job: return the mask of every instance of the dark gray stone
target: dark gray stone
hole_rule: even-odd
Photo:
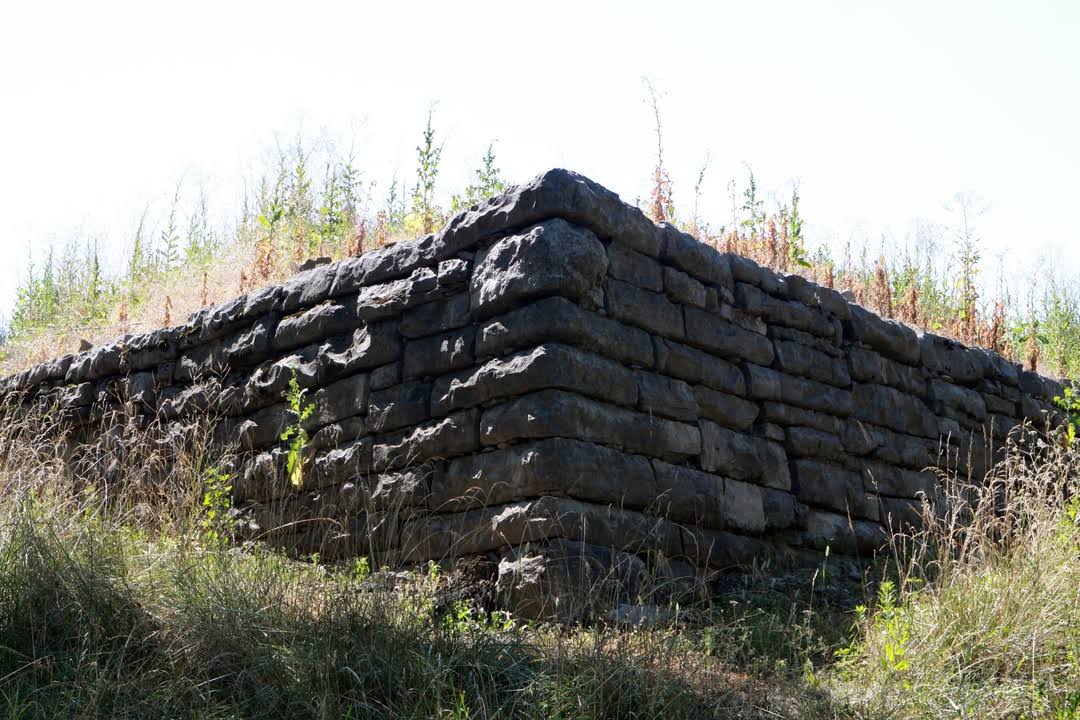
[[[734,281],[753,285],[774,296],[783,297],[787,296],[786,280],[770,269],[762,267],[752,260],[732,253],[728,253],[724,256],[727,257]]]
[[[478,412],[474,411],[465,411],[409,429],[403,430],[376,438],[372,451],[372,468],[377,471],[413,466],[435,459],[445,459],[475,451],[480,447],[477,429]]]
[[[413,339],[444,332],[462,327],[470,323],[469,296],[464,292],[442,300],[424,304],[405,312],[398,327],[400,334],[406,338]]]
[[[571,437],[593,442],[602,443],[666,459],[681,459],[701,453],[701,437],[697,427],[598,402],[578,395],[558,390],[544,390],[486,409],[481,419],[481,437],[485,445],[497,445],[514,440],[553,437]]]
[[[863,484],[865,489],[869,492],[892,496],[911,498],[916,498],[921,495],[930,498],[935,497],[937,484],[936,478],[932,472],[918,472],[881,463],[868,463],[862,465]]]
[[[473,351],[475,336],[475,328],[467,327],[439,336],[433,336],[408,342],[405,346],[403,362],[403,372],[406,379],[431,376],[468,367],[474,363]]]
[[[812,460],[801,459],[791,462],[796,497],[802,502],[848,515],[875,520],[879,518],[877,501],[867,495],[860,475],[837,466]]]
[[[539,344],[546,341],[559,341],[594,351],[633,366],[651,367],[653,363],[652,341],[646,332],[584,310],[565,298],[553,297],[538,301],[481,325],[477,335],[476,351],[477,357],[486,357]]]
[[[846,417],[852,414],[855,401],[852,392],[813,381],[788,375],[755,365],[747,364],[748,390],[750,396],[754,399],[779,402],[840,417]]]
[[[300,308],[315,305],[324,301],[329,297],[336,270],[335,265],[323,265],[296,274],[281,286],[281,299],[280,304],[282,313],[291,313]]]
[[[703,469],[737,479],[760,481],[763,485],[783,490],[790,488],[790,477],[785,454],[781,446],[770,441],[731,431],[707,420],[701,420],[702,447],[700,462]]]
[[[726,255],[682,232],[668,223],[659,223],[659,228],[663,240],[660,251],[661,260],[707,283],[728,288],[732,286],[732,271]]]
[[[432,392],[432,413],[438,416],[459,408],[484,404],[491,400],[513,396],[550,388],[568,390],[633,407],[638,401],[638,383],[634,373],[617,363],[601,356],[558,343],[545,343],[539,347],[507,357],[490,360],[481,367],[437,379]]]
[[[850,388],[851,379],[845,362],[808,346],[786,340],[775,340],[773,344],[775,350],[777,367],[784,372],[812,379],[842,388]]]
[[[476,317],[486,317],[509,310],[515,305],[545,296],[560,295],[587,304],[599,304],[598,290],[609,265],[603,245],[592,232],[572,225],[560,219],[554,219],[537,225],[522,233],[501,239],[479,254],[470,285],[470,306]]]
[[[355,330],[352,334],[333,339],[320,347],[316,361],[319,380],[323,382],[344,375],[390,363],[400,358],[402,351],[402,343],[392,322],[386,322],[366,325]]]
[[[609,279],[606,284],[607,312],[613,317],[627,324],[639,326],[652,333],[681,340],[684,335],[683,315],[681,309],[661,294],[651,292],[615,279]]]
[[[792,299],[814,308],[819,308],[843,321],[850,318],[850,305],[837,291],[824,287],[796,274],[788,274],[783,277],[788,297]]]
[[[486,453],[465,456],[451,460],[445,472],[432,478],[432,508],[439,512],[456,511],[465,507],[484,507],[548,495],[564,495],[582,500],[642,510],[653,505],[657,495],[652,466],[645,456],[629,454],[591,443],[562,438],[553,438],[516,445]]]
[[[653,258],[630,249],[615,240],[607,245],[607,251],[609,263],[608,272],[612,277],[654,292],[661,292],[664,288],[664,284],[661,265]]]
[[[924,397],[928,391],[922,369],[900,363],[886,358],[871,350],[853,346],[848,349],[848,359],[852,377],[857,381],[888,385],[913,395]]]
[[[819,550],[830,549],[834,552],[849,555],[872,555],[884,545],[888,539],[884,529],[879,523],[850,518],[845,515],[810,509],[806,514],[806,529],[804,533],[806,545]]]
[[[314,409],[304,425],[308,431],[324,426],[354,415],[362,415],[367,413],[369,388],[367,375],[356,375],[338,381],[320,389],[309,397]],[[305,404],[310,401],[305,399]]]
[[[411,273],[408,277],[377,285],[366,286],[358,294],[355,307],[356,317],[366,322],[396,317],[409,308],[436,300],[446,294],[438,288],[438,278],[435,272],[428,268],[420,267]]]
[[[942,381],[935,380],[930,383],[931,396],[934,408],[939,414],[943,414],[947,408],[961,411],[978,421],[984,420],[987,415],[986,402],[978,392]]]
[[[371,392],[369,398],[368,412],[370,429],[375,432],[384,432],[419,423],[430,417],[429,402],[432,387],[431,383],[421,382],[411,382]]]
[[[919,333],[919,341],[922,365],[932,373],[943,377],[950,378],[960,384],[971,384],[983,378],[990,370],[988,357],[985,353],[965,347],[954,341],[928,333]]]
[[[916,331],[910,327],[896,321],[884,319],[858,305],[851,305],[851,320],[845,324],[853,338],[889,357],[911,365],[918,364],[921,356],[920,342]]]
[[[836,435],[842,432],[844,425],[843,421],[831,415],[777,402],[767,401],[762,404],[762,416],[766,419],[786,427],[796,425],[808,427]]]
[[[693,387],[697,416],[711,420],[731,429],[743,431],[749,430],[753,425],[759,414],[759,409],[758,405],[739,397],[716,391],[704,386],[699,385]]]
[[[705,308],[707,303],[707,296],[705,286],[687,274],[666,266],[663,273],[665,291],[669,297],[680,303],[700,308]]]
[[[638,408],[644,412],[684,421],[693,422],[697,419],[697,400],[693,390],[685,382],[649,372],[637,371],[636,383],[638,391]]]
[[[744,360],[766,366],[772,363],[774,356],[773,344],[764,336],[741,328],[717,316],[693,307],[685,307],[686,343],[724,357],[739,360]]]
[[[835,327],[831,321],[822,311],[797,302],[776,298],[752,285],[744,283],[735,283],[735,297],[737,308],[763,319],[768,323],[792,327],[825,338],[834,338]]]
[[[688,522],[712,529],[728,529],[741,532],[758,533],[765,531],[764,494],[762,488],[742,481],[723,477],[687,467],[673,465],[659,461],[653,461],[657,491],[658,514],[682,522]]]
[[[297,315],[283,319],[277,326],[273,340],[273,348],[278,351],[287,350],[304,345],[355,329],[362,324],[361,320],[357,317],[354,308],[335,302],[326,302]]]
[[[931,438],[936,438],[938,434],[938,420],[927,406],[919,399],[885,386],[873,384],[856,384],[853,391],[854,401],[854,415],[859,419],[896,430],[903,433]]]
[[[666,374],[694,383],[700,383],[724,392],[742,396],[746,394],[746,385],[742,371],[735,365],[689,346],[662,338],[653,338],[654,350],[657,369]]]
[[[845,454],[845,448],[840,438],[836,435],[816,429],[798,426],[786,427],[786,443],[785,447],[789,456],[822,458],[829,460],[843,461]]]

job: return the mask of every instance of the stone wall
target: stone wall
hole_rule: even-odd
[[[370,552],[382,566],[477,555],[502,560],[500,583],[514,596],[516,584],[543,584],[545,595],[559,597],[574,577],[599,573],[633,582],[647,573],[680,575],[743,565],[763,556],[798,558],[826,548],[850,555],[873,553],[890,530],[916,517],[920,497],[938,495],[936,475],[925,468],[946,465],[980,476],[1011,429],[1026,419],[1043,424],[1061,387],[999,357],[884,319],[797,275],[781,276],[738,256],[722,254],[666,224],[656,225],[615,195],[578,174],[556,169],[454,217],[439,233],[303,272],[281,286],[264,288],[195,314],[182,326],[129,337],[39,366],[3,381],[0,390],[12,405],[59,409],[68,426],[78,429],[116,407],[167,423],[180,439],[189,425],[208,415],[219,418],[217,438],[242,449],[233,472],[235,501],[243,534],[326,557]],[[282,395],[294,375],[313,405],[301,488],[289,483],[280,434],[289,419]],[[520,591],[514,602],[527,609],[539,593]],[[571,558],[555,568],[552,556]]]

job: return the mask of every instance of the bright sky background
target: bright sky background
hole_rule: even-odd
[[[811,241],[841,243],[856,234],[903,236],[917,217],[942,218],[942,204],[959,190],[976,192],[992,204],[977,226],[991,258],[1002,251],[1009,269],[1034,268],[1047,256],[1064,272],[1080,268],[1080,223],[1076,222],[1080,136],[1080,2],[703,2],[549,2],[542,3],[274,2],[4,2],[0,15],[0,307],[7,313],[28,252],[74,236],[100,238],[106,254],[120,257],[145,206],[162,214],[177,180],[206,185],[216,211],[232,212],[240,179],[260,166],[277,133],[353,137],[364,174],[384,188],[395,171],[408,176],[427,109],[436,102],[435,128],[446,136],[442,179],[459,189],[491,140],[507,179],[519,182],[553,165],[574,168],[631,199],[646,196],[654,149],[653,126],[640,77],[648,74],[660,90],[668,160],[678,203],[686,208],[697,171],[707,151],[713,157],[702,203],[719,219],[730,214],[725,184],[751,164],[763,189],[784,192],[799,179]]]

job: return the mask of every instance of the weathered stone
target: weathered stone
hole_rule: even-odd
[[[840,347],[835,338],[829,339],[823,338],[801,330],[794,328],[777,325],[767,325],[766,334],[772,341],[788,341],[812,348],[833,358],[844,360],[846,351]],[[835,337],[841,336],[842,332]]]
[[[401,382],[402,374],[402,367],[400,362],[392,362],[375,368],[370,374],[370,388],[373,390],[382,390]]]
[[[343,445],[315,457],[312,467],[309,487],[324,487],[339,484],[353,480],[368,473],[372,468],[373,440],[369,436]]]
[[[320,346],[317,358],[317,370],[320,383],[334,378],[393,362],[401,357],[402,344],[392,322],[370,324],[356,329],[352,334],[336,338]]]
[[[475,334],[475,328],[467,327],[442,335],[409,341],[405,346],[403,361],[403,373],[405,378],[426,377],[460,369],[472,365],[474,361],[473,350]]]
[[[470,286],[470,303],[472,311],[477,317],[486,317],[509,310],[515,305],[549,295],[560,295],[588,304],[598,304],[597,290],[609,264],[603,244],[590,231],[573,226],[559,218],[536,225],[522,233],[499,240],[479,255]]]
[[[661,338],[653,338],[656,367],[660,372],[694,383],[701,383],[717,390],[741,396],[746,394],[746,386],[743,374],[737,366],[704,352],[679,343]]]
[[[694,307],[685,307],[685,313],[687,342],[712,353],[738,360],[744,360],[766,366],[772,363],[774,355],[772,343],[764,336],[743,329],[717,316]]]
[[[669,267],[664,267],[663,274],[663,280],[664,290],[669,297],[680,303],[700,308],[705,308],[707,299],[705,286],[687,274]]]
[[[788,492],[770,488],[763,488],[763,504],[766,527],[766,531],[784,530],[793,527],[796,523],[796,505],[793,496]]]
[[[834,434],[806,427],[792,426],[786,429],[786,449],[789,455],[797,457],[811,457],[842,461],[845,455],[845,448],[840,438]]]
[[[772,295],[782,297],[786,296],[786,280],[770,269],[762,267],[751,259],[732,253],[726,253],[734,281],[736,281],[753,285]]]
[[[762,318],[768,323],[789,326],[825,338],[834,338],[835,326],[823,312],[800,303],[776,298],[752,285],[739,282],[735,284],[735,298],[737,307],[746,312]]]
[[[821,286],[795,274],[783,275],[787,294],[790,298],[809,306],[819,308],[836,317],[842,321],[850,318],[850,305],[837,291]]]
[[[316,306],[298,315],[283,319],[278,325],[274,334],[273,347],[277,350],[288,350],[352,330],[363,324],[357,317],[354,309],[340,303],[330,301]]]
[[[696,415],[713,421],[731,429],[744,431],[750,429],[757,418],[759,413],[758,405],[739,397],[716,391],[704,386],[698,385],[693,388],[694,396],[696,403]]]
[[[559,341],[598,352],[606,356],[633,366],[651,367],[653,363],[653,348],[649,334],[641,330],[584,310],[564,298],[554,297],[538,301],[481,325],[477,335],[476,355],[481,358],[536,345],[546,341]]]
[[[432,507],[439,512],[454,511],[462,507],[485,507],[547,495],[561,495],[588,501],[636,509],[647,509],[654,505],[657,495],[652,466],[645,456],[629,454],[591,443],[562,438],[553,438],[515,445],[492,452],[461,457],[450,461],[446,471],[432,479]]]
[[[633,372],[607,358],[558,343],[545,343],[539,347],[507,357],[490,360],[481,367],[436,380],[432,394],[432,413],[438,416],[459,408],[479,405],[494,399],[504,398],[550,388],[568,390],[633,407],[638,401],[638,381]]]
[[[453,217],[436,238],[439,256],[448,257],[482,240],[494,237],[510,228],[527,226],[552,217],[557,217],[591,229],[605,240],[614,238],[633,249],[653,257],[658,256],[660,243],[659,233],[653,223],[638,209],[622,202],[616,194],[578,174],[564,169],[553,169],[524,184],[511,187],[504,193],[489,199]]]
[[[775,401],[840,417],[846,417],[852,414],[854,402],[852,392],[806,379],[791,376],[752,364],[746,364],[749,397],[760,400]]]
[[[660,418],[591,400],[578,395],[558,390],[545,390],[487,409],[481,419],[481,436],[485,445],[496,445],[513,440],[552,437],[569,437],[621,447],[633,452],[643,452],[656,457],[681,459],[701,452],[701,438],[697,426]]]
[[[615,279],[609,279],[606,284],[607,313],[625,323],[638,326],[652,333],[677,339],[683,338],[685,333],[681,308],[661,294],[648,291]]]
[[[682,528],[682,540],[685,557],[691,562],[701,567],[717,568],[725,571],[739,569],[744,570],[757,566],[763,559],[771,557],[775,554],[775,548],[762,540],[720,530],[712,530],[691,526]]]
[[[701,280],[714,285],[731,288],[732,284],[732,272],[726,255],[682,232],[668,223],[659,223],[659,228],[663,240],[660,250],[660,259]]]
[[[965,347],[954,341],[928,333],[918,333],[921,364],[933,374],[950,378],[958,383],[969,384],[981,379],[989,370],[986,357],[983,353]]]
[[[887,530],[892,533],[904,531],[908,532],[922,528],[923,524],[923,506],[921,501],[902,498],[881,497],[882,509],[882,523]]]
[[[330,296],[330,292],[334,279],[336,267],[332,265],[324,265],[296,274],[281,286],[281,309],[283,313],[291,313],[302,307],[308,307],[324,301]]]
[[[851,384],[851,378],[845,363],[818,350],[798,343],[782,340],[774,340],[773,344],[775,349],[777,366],[782,371],[822,382],[842,388],[848,388]]]
[[[364,287],[357,296],[356,305],[356,316],[366,322],[384,319],[396,316],[408,309],[436,299],[440,296],[437,275],[429,268],[418,268],[408,277],[383,284]]]
[[[700,462],[703,469],[736,479],[760,481],[765,486],[785,490],[790,489],[790,478],[786,456],[781,446],[766,440],[731,431],[707,420],[700,421],[702,446]]]
[[[930,383],[931,398],[935,409],[938,413],[944,413],[946,408],[962,411],[977,421],[985,420],[987,413],[987,408],[984,399],[978,392],[942,381],[935,380]]]
[[[582,542],[554,540],[529,554],[504,558],[499,563],[496,590],[501,602],[517,616],[532,619],[551,619],[567,622],[580,621],[620,600],[635,601],[646,577],[645,564],[637,556]]]
[[[853,391],[854,401],[854,415],[859,419],[896,430],[903,433],[931,438],[938,437],[938,423],[936,418],[927,406],[920,400],[885,386],[873,384],[856,384]]]
[[[314,410],[303,425],[309,431],[351,416],[366,414],[368,407],[368,396],[369,388],[367,375],[357,375],[338,381],[318,390],[309,398]]]
[[[476,411],[465,411],[409,429],[399,431],[377,438],[372,449],[372,467],[377,471],[410,466],[430,460],[450,458],[477,450],[479,446]]]
[[[842,432],[844,422],[834,416],[782,403],[768,401],[762,404],[762,417],[783,426],[801,425],[836,435]]]
[[[368,411],[370,429],[375,432],[384,432],[419,423],[430,417],[429,404],[432,388],[431,383],[421,382],[410,382],[370,392]]]
[[[370,432],[369,422],[366,416],[354,415],[325,426],[316,431],[311,437],[306,447],[312,452],[328,449],[364,436]]]
[[[406,338],[413,339],[457,329],[467,325],[470,320],[469,294],[462,293],[450,297],[442,301],[432,302],[419,306],[405,312],[398,327],[400,334]]]
[[[638,409],[647,413],[692,422],[698,418],[697,401],[694,391],[685,382],[649,372],[639,371],[636,374],[636,383],[638,391]]]
[[[888,539],[880,523],[848,518],[847,516],[818,510],[809,510],[806,514],[805,540],[809,546],[819,550],[831,549],[842,554],[854,555],[861,554],[872,554],[882,547]]]
[[[793,475],[795,495],[801,502],[835,511],[847,515],[874,519],[878,517],[876,502],[868,500],[860,475],[837,466],[806,459],[792,461],[791,466]]]
[[[607,253],[609,262],[608,273],[614,278],[654,292],[661,292],[664,288],[664,282],[661,265],[653,258],[628,248],[620,242],[613,241],[607,245]]]
[[[915,330],[899,322],[883,319],[858,305],[851,305],[851,320],[846,324],[851,336],[883,354],[911,365],[918,364],[921,355],[920,342]]]
[[[759,533],[765,531],[766,525],[762,488],[742,481],[723,477],[687,467],[673,465],[659,461],[653,461],[656,479],[658,514],[682,522],[687,522],[713,529],[729,529],[742,532]]]
[[[880,463],[863,464],[863,484],[865,489],[870,492],[899,497],[916,498],[922,495],[928,497],[935,497],[936,478],[931,472],[918,472]]]
[[[888,385],[910,394],[922,397],[926,395],[927,387],[921,370],[886,358],[871,350],[854,346],[848,349],[849,364],[852,376],[856,381]]]

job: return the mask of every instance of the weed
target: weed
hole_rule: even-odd
[[[304,425],[315,410],[314,403],[304,403],[306,389],[300,388],[295,370],[293,371],[288,388],[283,394],[287,406],[286,410],[293,417],[293,421],[281,433],[279,439],[287,443],[287,472],[290,483],[294,489],[302,489],[304,482],[303,471],[304,453],[309,437]]]

